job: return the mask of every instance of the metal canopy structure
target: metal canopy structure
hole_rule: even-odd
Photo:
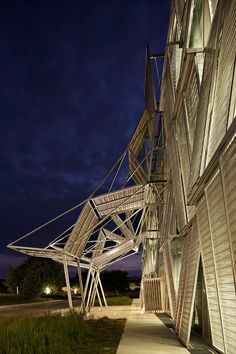
[[[152,241],[151,235],[158,230],[158,214],[154,208],[162,193],[165,183],[163,172],[163,133],[162,118],[157,109],[156,99],[154,95],[154,89],[150,90],[152,83],[149,50],[147,50],[146,69],[145,99],[148,107],[144,111],[129,143],[125,151],[97,188],[85,202],[79,204],[78,207],[83,207],[75,223],[64,231],[55,239],[51,241],[43,248],[26,246],[21,244],[26,239],[65,215],[66,212],[8,245],[8,247],[22,253],[33,256],[50,258],[63,263],[68,292],[69,304],[72,307],[68,270],[68,265],[77,267],[81,279],[81,269],[88,269],[86,284],[80,284],[83,290],[81,310],[89,311],[97,296],[101,307],[106,304],[104,293],[99,273],[113,264],[140,251],[140,244],[145,250]],[[117,180],[120,176],[119,172],[127,170],[123,184],[119,189],[115,189]],[[150,270],[155,271],[156,256],[149,259]],[[108,193],[99,194],[99,189],[109,183]],[[150,213],[152,221],[150,225]],[[150,98],[150,91],[153,96]],[[75,210],[77,206],[71,209]]]

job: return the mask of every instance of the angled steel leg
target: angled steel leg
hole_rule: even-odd
[[[103,299],[105,306],[106,307],[108,307],[106,299],[103,288],[102,283],[100,277],[100,272],[98,278],[98,283],[99,283]]]
[[[96,276],[93,274],[92,273],[93,279],[93,287],[90,300],[89,305],[89,311],[91,307],[93,302],[93,298],[94,300],[96,296],[96,287],[97,277],[97,273]]]
[[[90,264],[89,270],[88,272],[85,286],[83,300],[83,305],[82,305],[85,309],[86,311],[86,305],[85,305],[87,293],[88,289],[89,281],[92,269],[92,267]],[[82,307],[81,308],[82,310]]]
[[[84,292],[83,287],[82,275],[81,270],[80,263],[78,260],[77,265],[78,272],[79,282],[80,287],[81,299],[81,306],[80,311],[84,314],[86,312],[85,309]]]
[[[92,299],[91,298],[90,308],[94,306],[95,299],[96,297],[96,293],[98,298],[98,299],[101,310],[103,309],[101,298],[99,293],[98,284],[99,273],[97,270],[96,279],[95,277],[94,291]]]
[[[68,268],[66,258],[66,256],[64,256],[63,265],[64,263],[64,271],[66,283],[67,291],[68,300],[69,304],[69,308],[72,309],[73,309],[73,305],[72,300],[70,284],[69,277]]]
[[[93,272],[95,271],[91,270],[91,273],[92,277],[90,285],[87,299],[86,306],[86,311],[89,307],[90,300],[91,296],[91,293],[93,288],[94,282],[94,276]]]

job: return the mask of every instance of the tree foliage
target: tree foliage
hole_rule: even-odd
[[[101,276],[102,283],[105,290],[113,291],[117,291],[122,292],[128,289],[128,276],[127,272],[118,270],[113,270],[111,271],[102,273]]]
[[[61,265],[55,262],[50,259],[43,258],[29,257],[23,264],[17,267],[10,270],[7,277],[6,282],[11,292],[16,293],[18,286],[19,293],[22,297],[27,298],[35,298],[41,295],[47,286],[51,288],[55,293],[63,284],[63,270]]]

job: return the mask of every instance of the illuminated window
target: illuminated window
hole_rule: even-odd
[[[209,4],[209,6],[211,21],[214,15],[215,10],[218,2],[218,0],[209,0],[208,2]]]
[[[192,4],[191,15],[190,27],[189,40],[189,48],[202,48],[206,46],[207,44],[211,23],[211,18],[209,4],[208,0],[194,0]]]
[[[198,72],[198,75],[200,84],[201,84],[203,73],[204,62],[205,54],[203,53],[196,53],[195,58],[196,67]]]
[[[172,17],[172,22],[169,38],[169,42],[174,42],[174,43],[179,41],[180,33],[179,25],[178,24],[176,15],[174,13],[173,19]]]
[[[170,61],[170,66],[172,81],[173,86],[174,90],[176,90],[178,85],[180,71],[182,56],[182,48],[179,47],[179,45],[172,45],[169,51]]]

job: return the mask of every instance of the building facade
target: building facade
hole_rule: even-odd
[[[159,218],[160,240],[160,249],[163,253],[163,262],[159,271],[165,278],[168,291],[169,307],[178,335],[185,345],[189,345],[192,330],[197,331],[221,353],[236,353],[236,118],[236,1],[232,0],[173,0],[172,4],[162,80],[160,105],[159,109],[163,117],[165,136],[165,162],[167,177],[167,183],[165,191],[163,213]]]

